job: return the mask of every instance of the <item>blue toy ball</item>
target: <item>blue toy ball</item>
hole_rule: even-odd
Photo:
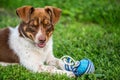
[[[85,74],[89,74],[94,72],[95,71],[93,63],[92,64],[91,60],[87,59],[83,59],[79,61],[75,61],[74,59],[69,56],[63,56],[62,59],[65,64],[65,69],[68,71],[72,71],[77,77],[82,75]]]

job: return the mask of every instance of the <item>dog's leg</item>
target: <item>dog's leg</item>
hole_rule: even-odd
[[[62,60],[55,57],[54,58],[54,54],[53,56],[52,53],[48,55],[47,58],[46,63],[49,65],[54,66],[60,69],[65,70],[65,65],[63,61]]]
[[[34,72],[45,72],[53,74],[65,74],[69,77],[74,77],[74,74],[73,73],[68,71],[62,70],[57,69],[55,66],[47,66],[41,63],[38,62],[40,61],[35,61],[37,62],[28,60],[26,61],[22,64],[22,65],[26,67],[28,69]],[[29,63],[29,61],[30,61],[30,62]]]
[[[66,71],[64,70],[60,70],[53,66],[40,65],[39,68],[38,72],[45,72],[53,74],[62,74],[60,75],[65,74],[69,77],[75,77],[75,74],[74,76],[73,72]]]
[[[54,66],[60,69],[65,70],[64,64],[65,65],[62,60],[54,57],[52,57],[46,60],[48,61],[46,63],[49,65]]]

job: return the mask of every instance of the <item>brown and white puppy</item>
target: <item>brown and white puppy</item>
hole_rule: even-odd
[[[64,67],[64,63],[59,59],[54,57],[52,47],[52,34],[54,30],[54,26],[58,21],[60,17],[61,11],[61,9],[52,7],[53,6],[47,6],[44,8],[34,8],[31,6],[25,6],[18,8],[16,11],[17,14],[21,20],[21,22],[16,28],[8,27],[10,28],[1,29],[0,32],[0,64],[5,65],[13,63],[19,63],[28,69],[35,72],[45,72],[62,74],[66,74],[71,77],[72,76],[74,76],[75,75],[71,72],[65,71]],[[48,65],[44,65],[45,62]],[[61,69],[58,69],[59,68]]]

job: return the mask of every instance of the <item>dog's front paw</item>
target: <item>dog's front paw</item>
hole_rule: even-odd
[[[57,68],[53,66],[47,66],[48,73],[49,72],[56,70],[57,70]]]
[[[47,72],[51,73],[55,71],[57,68],[53,66],[48,66],[40,65],[39,68],[39,70],[37,71],[42,72]]]

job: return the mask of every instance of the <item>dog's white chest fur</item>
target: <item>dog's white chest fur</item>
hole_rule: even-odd
[[[40,64],[44,64],[44,63],[46,60],[48,56],[48,52],[50,55],[52,52],[52,37],[51,37],[44,48],[40,48],[34,45],[35,44],[27,40],[26,39],[19,36],[18,27],[15,28],[10,28],[10,34],[9,41],[10,49],[11,47],[13,51],[19,56],[20,62],[22,65],[26,66],[31,64],[31,63],[33,64],[34,63],[36,64],[31,66],[34,67],[36,66],[34,65]]]

